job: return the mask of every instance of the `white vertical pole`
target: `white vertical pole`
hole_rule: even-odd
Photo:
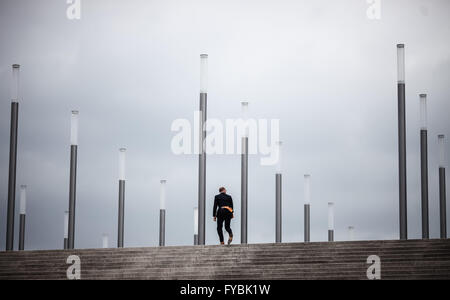
[[[166,180],[161,180],[160,183],[161,183],[160,188],[160,223],[159,242],[159,246],[165,246],[165,227],[166,207]]]
[[[194,245],[198,245],[198,209],[196,206],[194,209]]]
[[[354,226],[350,226],[348,227],[349,237],[349,241],[353,241],[355,240],[354,233]]]
[[[306,242],[310,242],[310,213],[311,193],[310,183],[311,181],[311,177],[309,174],[305,174],[304,177],[304,241]]]
[[[109,248],[109,238],[107,234],[103,234],[102,237],[102,248]]]
[[[329,202],[328,205],[328,241],[330,242],[334,241],[334,204],[333,202]]]
[[[26,207],[26,190],[27,186],[25,185],[21,185],[20,188],[20,219],[19,240],[19,250],[23,251],[24,250],[25,238],[25,233]]]

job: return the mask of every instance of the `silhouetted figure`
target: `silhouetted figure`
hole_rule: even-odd
[[[216,195],[214,200],[213,217],[214,221],[217,221],[217,230],[220,240],[220,244],[224,244],[223,230],[222,229],[224,221],[225,223],[225,230],[229,233],[228,245],[231,244],[233,238],[233,234],[230,226],[231,220],[234,216],[233,205],[233,201],[231,196],[226,193],[226,189],[222,186],[219,190],[220,194]]]

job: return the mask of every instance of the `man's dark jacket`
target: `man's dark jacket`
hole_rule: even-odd
[[[217,210],[221,208],[222,207],[227,206],[233,209],[233,201],[231,196],[225,193],[221,193],[217,195],[216,195],[214,200],[213,217],[216,217],[217,215]]]

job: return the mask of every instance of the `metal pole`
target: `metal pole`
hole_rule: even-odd
[[[354,241],[355,237],[354,239],[354,226],[350,226],[348,227],[349,237],[349,241]]]
[[[160,223],[159,240],[159,246],[165,246],[165,213],[165,209],[160,209]]]
[[[196,207],[194,207],[194,245],[198,245],[198,208]]]
[[[200,96],[200,143],[199,166],[199,182],[198,191],[199,199],[198,203],[199,213],[199,227],[198,231],[199,241],[200,246],[205,244],[205,218],[206,196],[206,155],[204,147],[204,142],[206,138],[206,132],[204,128],[206,122],[207,100],[207,94],[203,92]]]
[[[429,239],[429,219],[428,196],[428,164],[427,141],[427,130],[421,130],[420,137],[421,135],[421,189],[422,211],[422,239]]]
[[[26,206],[26,190],[27,186],[25,185],[21,185],[20,188],[20,218],[19,239],[19,250],[23,251],[24,250],[25,238],[25,226]]]
[[[305,204],[304,207],[304,241],[306,242],[310,242],[310,204]]]
[[[447,230],[446,209],[446,174],[445,169],[446,165],[445,152],[445,143],[444,145],[445,136],[441,133],[438,137],[439,159],[439,182],[440,216],[440,239],[447,239]]]
[[[71,145],[70,169],[70,177],[69,200],[69,222],[68,226],[69,230],[68,235],[68,249],[74,249],[75,243],[74,244],[75,236],[75,219],[76,197],[76,185],[77,163],[77,145]]]
[[[441,167],[439,169],[439,184],[440,206],[440,235],[441,239],[446,239],[447,237],[447,230],[446,209],[446,179],[445,168]]]
[[[334,240],[334,230],[328,230],[328,242],[333,242]]]
[[[25,236],[25,214],[20,214],[20,221],[19,238],[19,250],[23,251],[24,250]]]
[[[119,151],[119,202],[118,209],[119,207],[118,216],[118,248],[124,248],[124,216],[125,194],[125,170],[126,148],[120,148]]]
[[[276,243],[281,243],[282,241],[282,174],[278,173],[276,175]]]
[[[75,243],[75,220],[76,198],[76,188],[77,166],[77,158],[78,136],[78,118],[79,112],[75,110],[71,114],[71,139],[70,172],[69,199],[69,209],[68,232],[68,249],[74,249]]]
[[[109,239],[107,234],[103,234],[102,237],[102,248],[105,248],[103,249],[109,248]]]
[[[18,120],[19,102],[12,102],[11,105],[10,145],[9,168],[8,191],[7,223],[6,244],[6,251],[12,251],[14,242],[14,227],[15,205],[16,176],[17,158],[17,147],[18,125]]]
[[[243,137],[242,140],[241,168],[241,244],[247,244],[247,238],[248,228],[247,230],[248,222],[248,209],[247,211],[248,203],[248,137]]]
[[[427,94],[420,94],[420,113],[421,123],[420,138],[421,160],[421,194],[422,216],[422,239],[429,239],[429,223],[428,190],[428,156],[427,133],[427,111],[426,107],[427,103]]]
[[[125,180],[119,180],[119,201],[118,222],[118,248],[123,248],[124,246],[124,211],[125,191]]]
[[[405,115],[406,111],[405,102],[405,89],[404,46],[403,44],[397,45],[398,55],[398,135],[399,167],[399,217],[400,239],[403,240],[407,240],[407,182],[406,159],[406,119]]]
[[[166,180],[160,180],[161,185],[160,186],[160,216],[159,237],[159,246],[165,246],[165,226],[166,206]]]
[[[207,61],[209,55],[205,54],[200,55],[201,59],[200,98],[200,122],[199,131],[200,129],[199,140],[200,143],[199,148],[199,155],[198,200],[199,218],[198,227],[198,241],[199,245],[205,245],[205,223],[206,191],[206,155],[204,142],[206,138],[206,130],[205,126],[207,118]]]
[[[18,101],[19,95],[19,75],[20,65],[14,64],[12,67],[13,81],[11,111],[10,136],[9,168],[8,187],[7,221],[6,242],[6,251],[12,251],[14,243],[14,228],[15,206],[16,179],[17,157],[18,124],[18,119],[19,105]]]
[[[333,202],[329,202],[328,205],[328,242],[333,242],[334,240],[334,204]]]
[[[68,228],[69,216],[69,212],[67,211],[65,211],[64,218],[64,248],[65,250],[68,249],[69,244],[68,243]]]
[[[311,194],[311,190],[310,185],[311,177],[309,174],[305,174],[304,177],[304,203],[305,201],[304,208],[304,241],[306,242],[310,242],[310,210]]]

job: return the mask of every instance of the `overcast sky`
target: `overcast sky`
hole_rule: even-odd
[[[68,20],[66,0],[0,0],[0,250],[5,248],[9,146],[11,64],[21,63],[21,92],[19,126],[17,185],[28,184],[26,249],[53,249],[63,247],[64,211],[68,209],[70,110],[80,110],[76,234],[76,248],[101,247],[102,232],[109,234],[111,247],[117,244],[118,174],[118,148],[127,147],[127,172],[125,215],[125,246],[154,246],[158,245],[159,179],[167,179],[166,245],[191,245],[193,238],[193,207],[197,205],[198,159],[196,155],[173,155],[170,148],[172,121],[178,118],[192,119],[199,102],[199,53],[209,53],[209,72],[208,117],[223,119],[240,117],[240,101],[250,101],[249,116],[256,118],[280,118],[281,138],[284,142],[283,173],[283,242],[303,241],[303,173],[312,175],[311,241],[327,240],[327,202],[335,202],[335,240],[348,240],[348,226],[355,226],[357,239],[398,239],[398,191],[396,43],[406,43],[408,203],[408,232],[410,238],[420,238],[419,93],[429,93],[430,234],[439,237],[437,133],[450,136],[450,2],[446,0],[381,0],[381,20],[367,18],[367,0],[280,0],[188,0],[81,0],[81,20]],[[249,160],[249,242],[275,242],[275,167],[260,166],[258,154]],[[206,243],[215,245],[218,240],[212,216],[213,198],[220,186],[227,186],[237,209],[232,225],[237,243],[240,239],[240,155],[214,155],[207,158]],[[18,241],[18,197],[17,193],[15,249]]]

